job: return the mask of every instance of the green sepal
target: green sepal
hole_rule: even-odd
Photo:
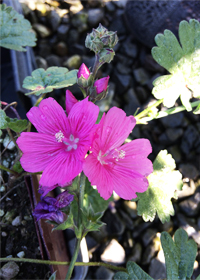
[[[136,264],[135,262],[129,261],[128,261],[126,266],[127,270],[127,274],[126,272],[117,272],[114,276],[114,280],[147,280],[153,280],[153,278],[149,276],[146,272],[143,271],[141,267]]]
[[[18,173],[24,172],[23,171],[23,169],[21,165],[20,161],[17,161],[13,166],[13,170],[17,172]]]
[[[161,235],[161,243],[163,248],[165,259],[167,274],[167,279],[190,279],[192,275],[193,271],[193,268],[196,256],[197,250],[197,246],[194,240],[190,238],[188,241],[188,236],[186,232],[181,228],[175,232],[174,238],[174,242],[168,232],[162,232]]]
[[[6,4],[0,4],[0,31],[1,29],[0,36],[0,46],[6,48],[18,51],[26,51],[25,46],[35,46],[36,37],[34,32],[31,31],[31,25],[29,21],[25,19],[24,20],[24,16],[16,12],[13,8],[9,6],[7,8]]]
[[[195,109],[193,112],[195,114],[200,114],[200,103]]]
[[[23,82],[23,87],[30,90],[33,90],[25,95],[30,95],[34,94],[34,95],[38,96],[45,93],[51,92],[55,89],[65,88],[66,87],[71,86],[75,84],[77,80],[77,70],[73,70],[69,71],[67,68],[63,67],[50,67],[45,71],[44,69],[40,68],[33,71],[31,76],[26,77]]]

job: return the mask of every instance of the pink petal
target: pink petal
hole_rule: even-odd
[[[40,184],[44,186],[49,187],[53,185],[59,185],[63,186],[73,179],[82,171],[82,167],[83,163],[81,161],[77,160],[75,155],[71,153],[67,156],[66,157],[66,153],[62,153],[52,160],[52,161],[45,169],[40,180]]]
[[[61,143],[57,143],[54,136],[31,132],[23,132],[19,138],[17,139],[17,143],[23,154],[20,160],[23,169],[29,172],[39,172],[43,170],[52,161],[52,157],[53,157],[57,156],[60,152],[60,147]]]
[[[66,133],[69,129],[69,125],[68,122],[67,117],[63,109],[53,98],[49,97],[49,98],[42,100],[39,106],[40,107],[32,107],[28,113],[27,112],[27,116],[30,121],[35,127],[38,131],[39,132],[48,134],[55,135],[55,133],[60,131],[66,131]]]
[[[91,130],[93,128],[98,117],[99,111],[99,107],[88,100],[88,97],[83,100],[75,104],[72,108],[70,112],[68,117],[71,128],[72,134],[75,133],[79,133],[81,139],[88,138]]]
[[[109,173],[104,166],[102,166],[95,156],[91,153],[85,160],[84,164],[83,165],[83,170],[89,181],[90,181],[91,185],[96,185],[97,187],[97,189],[101,197],[103,197],[106,201],[112,195],[113,191],[113,184],[111,176],[109,176]]]
[[[102,154],[109,150],[117,148],[121,146],[132,130],[136,123],[136,122],[135,118],[131,116],[127,117],[124,111],[116,107],[112,107],[101,121],[98,128],[95,133],[94,140],[92,144],[92,149],[90,150],[95,151],[97,148],[102,151]]]
[[[78,101],[71,92],[72,91],[66,90],[66,102],[65,100],[66,106],[66,111],[68,115],[71,109]]]

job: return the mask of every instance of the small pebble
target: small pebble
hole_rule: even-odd
[[[0,270],[0,277],[4,279],[11,279],[15,277],[19,272],[19,267],[15,262],[11,261],[2,266],[2,268]]]
[[[7,233],[3,231],[2,234],[1,232],[2,237],[6,237],[7,235]]]
[[[18,253],[17,252],[17,257],[22,258],[24,258],[25,254],[25,253],[26,252],[22,251]]]
[[[0,192],[4,192],[6,189],[4,185],[3,184],[0,188]]]
[[[105,262],[108,262],[117,264],[121,264],[125,262],[125,251],[123,247],[114,239],[112,239],[108,246],[107,246],[105,250],[101,256],[101,260]],[[117,255],[116,253],[117,251]]]
[[[10,135],[6,135],[6,136],[3,141],[3,145],[6,149],[6,146],[8,150],[13,150],[15,147],[15,143],[12,141],[11,140],[9,136]]]
[[[22,217],[18,216],[12,221],[12,225],[15,226],[19,226],[21,223],[21,218]]]
[[[27,216],[28,215],[24,216],[24,220],[28,221],[32,220],[32,216],[31,215]]]
[[[5,213],[4,210],[0,209],[0,216],[1,218],[4,214]]]

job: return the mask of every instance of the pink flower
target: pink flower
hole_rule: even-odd
[[[102,92],[107,90],[108,82],[110,77],[108,75],[107,77],[99,79],[100,80],[95,81],[94,86],[95,88],[96,86],[96,90],[97,94],[103,93]]]
[[[39,133],[31,132],[23,132],[17,141],[18,147],[22,150],[23,154],[20,160],[21,164],[26,171],[31,172],[35,172],[44,171],[40,180],[40,185],[45,186],[50,189],[51,186],[56,185],[64,186],[68,182],[72,180],[82,171],[84,158],[91,144],[90,133],[94,126],[98,116],[99,108],[91,102],[87,98],[73,105],[73,101],[68,103],[73,107],[68,107],[69,114],[67,118],[63,108],[51,97],[41,101],[39,107],[33,107],[27,114],[28,118],[37,129]],[[72,97],[69,91],[66,92],[68,102]]]
[[[80,78],[81,76],[81,75],[86,79],[88,79],[89,75],[90,77],[90,72],[86,65],[83,63],[82,63],[77,74],[77,77]]]
[[[122,145],[125,140],[134,127],[136,122],[135,118],[131,116],[127,117],[124,111],[118,108],[114,107],[108,111],[107,115],[104,114],[100,122],[98,127],[94,130],[92,138],[93,138],[91,149],[91,153],[87,157],[83,166],[83,171],[88,178],[92,185],[96,185],[98,191],[103,198],[107,200],[111,196],[114,190],[122,199],[130,200],[137,197],[136,192],[143,192],[147,190],[148,186],[148,181],[145,177],[154,171],[151,161],[146,157],[151,153],[152,149],[150,143],[147,139],[140,139],[134,140],[126,144]]]

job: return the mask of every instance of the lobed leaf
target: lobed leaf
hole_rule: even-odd
[[[122,279],[131,280],[153,280],[153,278],[151,277],[138,266],[135,262],[130,261],[128,262],[127,263],[127,273],[125,272],[117,272],[114,276],[114,280],[124,280]]]
[[[174,106],[176,100],[180,96],[183,105],[188,112],[192,110],[189,100],[192,96],[196,97],[200,97],[200,81],[199,77],[200,65],[200,23],[194,19],[190,19],[190,21],[181,21],[179,27],[179,37],[181,46],[174,34],[170,30],[165,30],[163,34],[156,35],[155,40],[157,47],[152,48],[152,57],[162,66],[171,73],[171,75],[163,76],[156,79],[153,83],[154,87],[152,93],[158,99],[164,98],[163,102],[166,107],[170,107]]]
[[[148,176],[149,186],[147,190],[143,193],[137,193],[137,197],[138,203],[137,207],[138,215],[141,215],[145,221],[153,221],[157,213],[160,220],[163,223],[170,220],[170,215],[174,216],[174,209],[170,198],[177,198],[176,191],[182,189],[182,176],[180,172],[174,170],[176,166],[174,160],[170,154],[167,154],[167,150],[162,150],[158,155],[155,160],[153,164],[154,172]]]
[[[7,127],[7,122],[6,117],[7,117],[5,112],[1,109],[0,110],[0,129],[6,129]]]
[[[7,126],[12,130],[16,132],[21,132],[25,130],[27,128],[28,124],[27,120],[23,119],[25,120],[20,120],[16,118],[12,118],[6,117],[7,122]]]
[[[26,46],[35,46],[36,37],[34,32],[31,31],[31,25],[29,21],[25,19],[24,19],[23,15],[20,14],[15,11],[12,7],[8,7],[4,4],[0,4],[0,31],[1,29],[0,36],[0,46],[3,47],[14,50],[21,51],[25,51],[27,50],[23,47]]]
[[[27,89],[32,90],[33,91],[25,95],[29,95],[33,94],[37,96],[41,94],[47,93],[53,91],[53,89],[57,89],[67,87],[72,85],[76,83],[77,79],[77,70],[73,70],[69,71],[67,68],[63,67],[50,67],[45,71],[44,69],[40,68],[33,71],[31,76],[26,77],[23,82],[23,87]]]
[[[197,246],[193,239],[188,240],[188,236],[186,232],[181,228],[175,232],[174,238],[174,242],[169,234],[170,233],[165,232],[161,233],[161,242],[163,249],[165,257],[166,268],[167,272],[167,279],[188,279],[192,276],[194,263],[195,261],[197,250]]]

